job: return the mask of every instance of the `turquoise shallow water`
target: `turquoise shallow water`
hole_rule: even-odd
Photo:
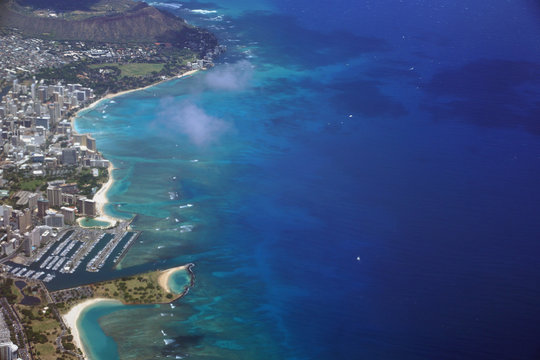
[[[77,324],[80,331],[80,336],[83,343],[84,349],[90,359],[110,358],[118,358],[118,353],[116,344],[113,339],[105,334],[99,324],[99,319],[107,315],[123,308],[122,304],[112,301],[111,302],[103,301],[85,309],[81,314]]]
[[[133,227],[144,232],[120,264],[125,271],[195,263],[196,284],[186,297],[172,304],[140,308],[120,307],[107,314],[86,314],[83,320],[98,326],[116,344],[117,352],[96,354],[98,359],[162,359],[188,357],[192,359],[530,359],[536,355],[540,315],[538,306],[538,232],[540,161],[538,93],[540,86],[538,6],[526,1],[459,2],[326,2],[274,0],[260,1],[168,2],[161,4],[195,24],[211,28],[230,49],[212,70],[107,101],[77,118],[77,131],[93,133],[99,148],[116,166],[107,211],[114,216],[135,217]],[[98,276],[116,276],[115,270]]]
[[[190,284],[191,278],[188,272],[186,271],[178,271],[171,275],[168,284],[173,292],[178,294],[183,292]]]
[[[81,222],[80,224],[85,227],[106,227],[111,226],[111,224],[107,222],[93,219],[91,218],[84,218]]]

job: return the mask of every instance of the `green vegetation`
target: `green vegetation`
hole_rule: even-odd
[[[30,170],[18,170],[14,168],[4,170],[4,179],[8,181],[10,194],[22,190],[31,191],[46,190],[48,181],[63,179],[66,177],[73,177],[76,173],[76,169],[64,169],[64,171],[54,176],[33,176]]]
[[[105,64],[95,64],[89,65],[90,68],[95,69],[105,69],[116,68],[120,70],[120,78],[129,77],[142,77],[150,75],[153,73],[158,73],[162,71],[164,67],[164,64],[158,63],[138,63],[116,64],[109,63]]]
[[[36,75],[37,80],[44,79],[51,81],[62,81],[66,83],[78,83],[83,86],[92,88],[97,96],[108,92],[113,93],[146,86],[160,81],[163,76],[172,77],[188,70],[186,62],[193,62],[197,57],[197,53],[188,49],[181,49],[174,47],[168,48],[164,47],[159,50],[159,55],[146,62],[140,62],[118,64],[114,63],[100,63],[88,60],[83,60],[57,68],[49,68],[40,70]],[[143,45],[131,44],[126,44],[126,47]]]
[[[76,183],[81,195],[91,196],[93,188],[99,187],[108,180],[108,169],[99,169],[99,175],[94,177],[90,168],[86,168],[78,169],[74,167],[65,168],[60,172],[53,176],[46,175],[41,177],[33,176],[30,171],[11,169],[4,170],[4,179],[8,181],[10,194],[12,194],[20,190],[31,191],[31,192],[44,191],[47,189],[47,182],[61,179],[65,179],[67,183]],[[5,203],[14,206],[13,199],[8,199]]]
[[[111,298],[119,300],[126,304],[168,303],[179,297],[166,292],[158,283],[158,278],[162,271],[153,271],[146,273],[137,275],[99,283],[93,284],[94,296],[99,297]]]
[[[34,357],[43,360],[56,360],[59,355],[59,351],[56,347],[56,340],[61,333],[62,329],[58,319],[51,309],[42,305],[31,306],[17,305],[18,312],[20,316],[27,338],[32,345],[32,350]],[[75,350],[76,346],[72,343],[73,337],[70,335],[62,337],[62,344],[66,350]],[[63,353],[62,358],[71,360],[76,358],[68,353]]]
[[[13,280],[11,279],[8,278],[4,279],[0,279],[0,297],[5,297],[9,301],[7,302],[13,303],[18,301],[19,297],[22,297],[18,289],[15,285]]]
[[[94,177],[91,170],[88,168],[84,168],[74,176],[67,181],[67,183],[76,182],[79,190],[82,195],[88,196],[92,195],[92,189],[97,188],[107,181],[108,177],[108,173],[107,169],[99,169],[99,177]]]
[[[40,178],[31,178],[29,179],[24,179],[24,180],[20,182],[19,187],[20,185],[20,190],[29,191],[33,192],[39,189],[45,185],[46,185],[46,181],[44,179]]]

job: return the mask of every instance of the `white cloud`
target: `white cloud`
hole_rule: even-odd
[[[206,74],[205,78],[205,82],[208,87],[212,89],[233,91],[236,90],[241,90],[247,87],[253,76],[253,66],[249,61],[243,60],[233,64],[226,64],[217,66]]]
[[[172,134],[182,134],[187,136],[191,142],[198,146],[205,146],[218,140],[220,136],[231,128],[230,124],[223,120],[209,115],[202,109],[197,106],[193,103],[188,101],[184,101],[180,103],[174,103],[169,99],[162,102],[162,110],[159,114],[154,124],[164,128]]]

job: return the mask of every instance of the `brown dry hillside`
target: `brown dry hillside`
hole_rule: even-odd
[[[205,31],[190,26],[183,20],[169,13],[159,10],[144,3],[139,3],[125,12],[102,16],[98,16],[75,20],[37,16],[29,12],[21,11],[8,2],[0,1],[0,26],[5,27],[17,28],[28,36],[46,37],[58,40],[72,40],[110,42],[142,42],[165,41],[183,45],[189,42],[198,42],[202,40],[209,42],[215,41],[214,36]]]

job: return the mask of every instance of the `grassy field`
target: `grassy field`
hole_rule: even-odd
[[[178,297],[168,293],[158,285],[158,278],[161,272],[158,271],[151,272],[129,277],[93,284],[94,297],[103,297],[116,299],[121,301],[126,304],[139,304],[162,303],[167,303]]]
[[[67,354],[58,354],[56,351],[55,342],[61,331],[60,324],[54,315],[50,310],[46,311],[44,305],[38,306],[33,306],[17,305],[19,314],[26,329],[26,333],[34,349],[34,356],[43,360],[55,360],[60,357],[67,360],[76,359],[74,356]],[[65,346],[75,348],[72,343],[64,338],[63,342]]]
[[[160,72],[163,68],[165,64],[151,63],[137,63],[119,64],[110,63],[106,64],[93,64],[88,66],[94,68],[102,68],[106,66],[111,66],[120,69],[121,73],[121,77],[142,77],[147,75],[153,72]]]
[[[23,180],[19,185],[21,190],[29,191],[33,192],[40,189],[42,187],[47,183],[45,179],[41,178],[32,178],[34,179]]]

